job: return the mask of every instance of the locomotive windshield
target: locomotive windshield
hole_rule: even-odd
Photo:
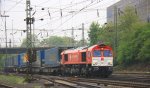
[[[99,50],[94,50],[93,55],[95,57],[100,57],[101,55],[101,51]]]
[[[94,50],[93,52],[93,56],[96,57],[101,57],[103,53],[104,58],[105,57],[111,57],[112,55],[112,54],[110,50]]]
[[[112,55],[111,51],[109,50],[104,50],[104,57],[111,57]]]

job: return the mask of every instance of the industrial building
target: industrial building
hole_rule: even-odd
[[[150,0],[120,0],[120,1],[112,5],[107,8],[107,22],[109,23],[110,22],[114,23],[115,17],[117,17],[117,18],[122,14],[123,14],[124,9],[128,6],[131,6],[135,8],[135,13],[138,15],[140,20],[144,22],[150,22]]]

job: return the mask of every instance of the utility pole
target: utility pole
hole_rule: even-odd
[[[12,21],[12,47],[14,47],[14,36],[13,25],[13,19]]]
[[[6,20],[6,18],[10,16],[7,15],[2,15],[0,16],[5,18],[5,32],[6,44],[6,48],[5,52],[6,54],[5,53],[6,57],[7,59],[7,46],[8,48],[7,43],[7,28],[6,23],[7,25]]]
[[[74,48],[74,28],[72,26],[72,45]]]
[[[83,47],[85,45],[84,36],[84,23],[82,23],[82,41]]]
[[[33,57],[33,49],[32,38],[33,40],[32,36],[32,32],[31,28],[33,28],[31,26],[34,22],[33,18],[31,18],[31,12],[32,8],[30,6],[30,0],[26,0],[26,29],[27,35],[26,33],[27,39],[27,46],[26,44],[27,52],[27,60],[28,58],[27,67],[27,79],[26,79],[29,83],[32,79],[32,63],[34,58]]]
[[[114,6],[114,27],[115,31],[114,35],[115,33],[114,40],[115,40],[114,43],[114,47],[116,55],[115,56],[117,59],[117,51],[118,41],[117,37],[118,39],[118,34],[117,30],[118,32],[117,25],[117,12],[118,14],[117,10],[117,6]]]
[[[9,41],[9,48],[11,48],[11,43],[12,43],[10,38]]]

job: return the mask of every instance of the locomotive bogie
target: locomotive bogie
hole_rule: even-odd
[[[83,65],[66,65],[62,67],[61,72],[63,76],[71,76],[69,75],[74,76],[84,76],[88,77],[95,76],[104,77],[108,77],[110,74],[111,76],[112,70],[113,72],[112,67],[106,66],[108,67],[103,66],[105,67],[94,67],[89,64],[90,65],[81,64]]]

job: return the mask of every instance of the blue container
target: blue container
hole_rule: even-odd
[[[12,67],[17,67],[18,64],[17,55],[13,55],[12,58]]]
[[[8,56],[5,60],[5,67],[14,67],[14,56]]]
[[[8,59],[7,57],[5,60],[4,58],[5,65],[4,63],[5,67],[8,67],[9,64]]]
[[[20,67],[26,67],[27,62],[24,60],[25,54],[27,53],[21,53],[20,56],[21,57],[20,62]]]
[[[17,63],[18,61],[17,67],[20,67],[21,65],[21,55],[19,53],[17,57]]]
[[[41,51],[36,51],[36,61],[34,62],[32,62],[32,67],[40,67],[41,65],[40,52]]]
[[[15,56],[12,56],[11,61],[11,67],[15,67]]]
[[[60,59],[59,56],[60,58],[59,53],[59,49],[57,48],[53,48],[45,50],[45,52],[41,51],[41,59],[44,61],[44,66],[47,67],[55,67],[60,66],[60,61],[59,63]],[[44,59],[45,60],[43,60],[43,59]]]
[[[43,50],[41,50],[40,53],[41,60],[44,60],[45,58],[45,51]]]
[[[44,66],[45,60],[45,50],[41,50],[40,53],[41,65],[42,66]]]
[[[8,67],[13,67],[13,58],[12,57],[8,57],[7,61],[8,59]]]

